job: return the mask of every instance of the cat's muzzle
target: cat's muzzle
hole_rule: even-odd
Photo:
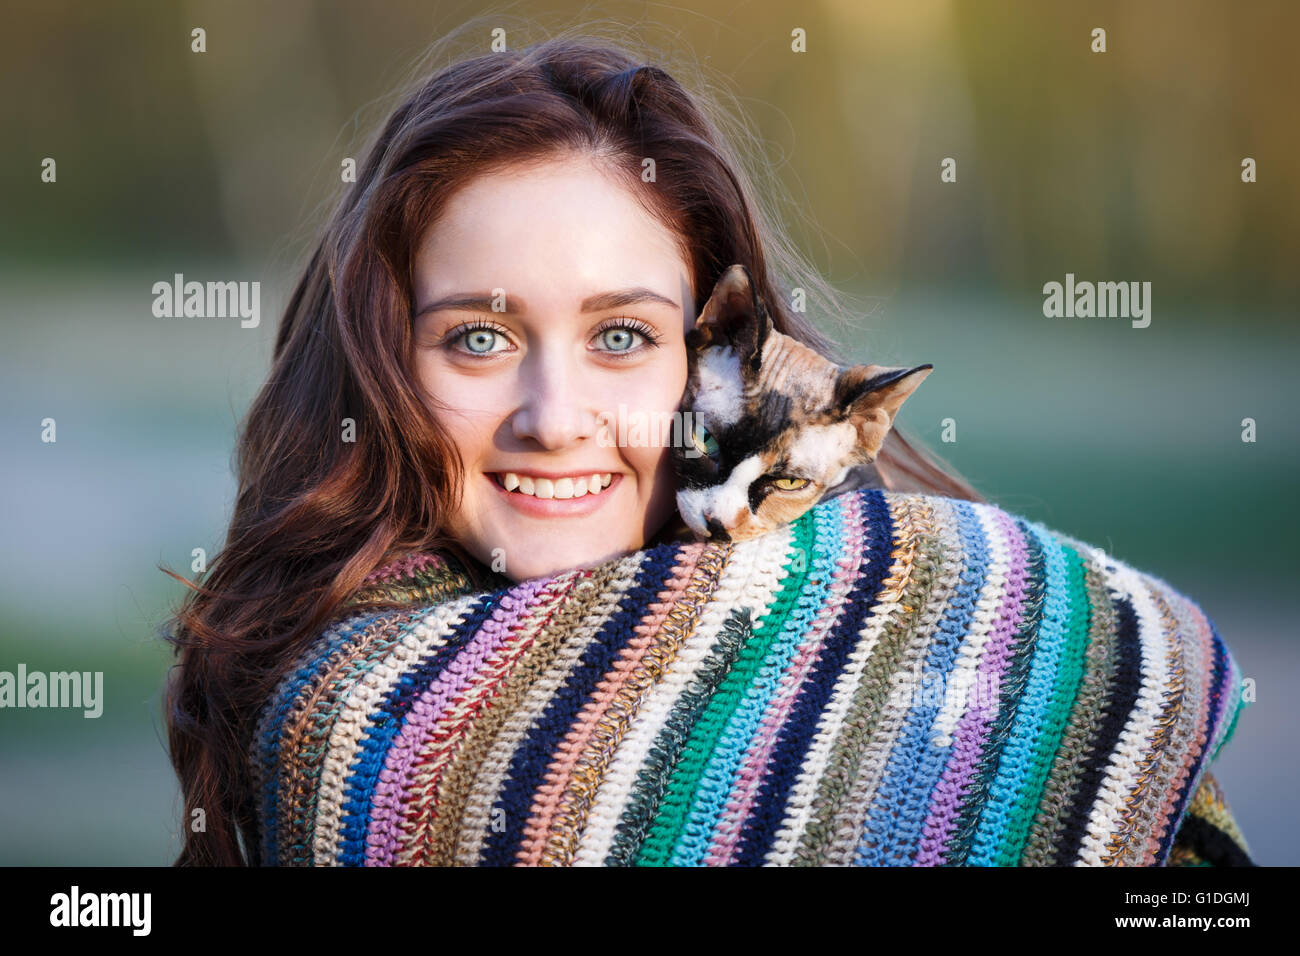
[[[730,541],[730,535],[723,525],[717,518],[709,517],[706,521],[706,528],[710,539],[714,539],[722,541]]]

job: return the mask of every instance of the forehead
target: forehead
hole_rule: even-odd
[[[856,441],[856,429],[849,421],[821,425],[809,424],[788,433],[789,439],[785,444],[785,457],[793,469],[816,472],[841,463]]]
[[[677,237],[647,211],[632,189],[634,184],[617,179],[611,171],[579,155],[532,165],[510,167],[476,176],[449,196],[437,220],[425,230],[418,241],[412,264],[412,282],[417,303],[459,292],[502,289],[507,297],[514,293],[535,309],[570,309],[584,297],[611,289],[645,285],[679,302],[693,303],[691,266],[683,257]]]

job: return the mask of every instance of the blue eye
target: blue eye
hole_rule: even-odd
[[[611,320],[600,327],[597,332],[597,336],[606,346],[605,350],[620,356],[645,352],[645,347],[657,347],[661,338],[653,328],[635,319],[620,317]]]
[[[492,325],[479,321],[461,326],[450,333],[448,338],[453,345],[463,342],[467,352],[478,355],[484,355],[509,350],[505,347],[493,348],[495,344],[500,343],[504,346],[508,344],[505,331]]]
[[[658,347],[660,337],[653,328],[633,319],[620,318],[611,320],[597,330],[597,337],[605,347],[597,349],[620,357],[643,354],[647,347]],[[512,350],[508,332],[499,326],[479,320],[456,327],[448,332],[443,341],[457,350],[476,355],[483,356]]]
[[[633,337],[641,338],[639,334],[626,327],[614,327],[601,332],[603,342],[614,351],[624,351],[630,349],[633,345]]]
[[[491,347],[497,336],[493,331],[480,329],[467,333],[464,337],[465,343],[470,350],[476,352],[488,352],[493,351]]]

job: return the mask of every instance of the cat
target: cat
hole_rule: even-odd
[[[678,480],[677,504],[681,522],[699,539],[741,542],[794,521],[821,500],[874,482],[871,467],[902,403],[931,372],[933,365],[894,368],[874,365],[838,366],[794,339],[775,330],[746,267],[732,265],[717,282],[694,327],[687,332],[688,381],[679,409],[686,424],[681,430],[684,441],[674,444],[671,457]]]

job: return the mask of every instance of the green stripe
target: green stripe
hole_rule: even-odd
[[[765,617],[752,639],[742,649],[734,668],[728,673],[694,727],[670,778],[665,794],[635,861],[637,865],[666,866],[692,807],[702,774],[717,746],[718,741],[745,692],[760,669],[775,638],[780,633],[809,574],[813,534],[813,511],[807,511],[793,525],[792,548],[787,554],[786,567],[790,572],[772,604],[772,612]]]
[[[836,736],[814,800],[816,811],[798,846],[799,865],[837,865],[841,856],[857,846],[857,837],[839,830],[841,816],[861,774],[882,772],[889,750],[872,755],[872,762],[864,767],[870,748],[882,730],[885,710],[898,685],[892,679],[907,672],[902,667],[908,651],[919,641],[928,642],[931,636],[921,633],[920,623],[948,604],[953,590],[952,582],[944,580],[948,549],[942,535],[918,530],[915,534],[912,572],[900,601],[900,613],[890,615],[860,675],[844,719],[835,725]],[[858,807],[854,814],[865,814],[865,808]]]
[[[1097,739],[1102,723],[1108,688],[1113,685],[1118,661],[1115,608],[1106,588],[1104,573],[1098,563],[1082,553],[1085,571],[1084,583],[1091,612],[1088,624],[1089,639],[1084,652],[1084,674],[1048,778],[1020,865],[1050,866],[1059,865],[1061,837],[1073,806],[1079,797],[1086,755],[1103,743]]]
[[[1031,765],[1016,800],[998,852],[999,866],[1016,866],[1025,848],[1033,816],[1040,801],[1054,755],[1061,745],[1064,730],[1082,678],[1091,612],[1084,580],[1084,563],[1079,554],[1067,545],[1061,544],[1066,567],[1066,591],[1069,607],[1065,628],[1065,645],[1056,669],[1056,681],[1031,759]]]
[[[1027,562],[1025,596],[1022,618],[1015,637],[1013,655],[1001,684],[997,711],[974,776],[962,804],[953,833],[945,845],[947,865],[966,865],[976,829],[989,798],[989,789],[993,780],[1025,687],[1033,654],[1036,648],[1046,597],[1047,584],[1046,557],[1036,538],[1021,518],[1014,522],[1026,548]]]
[[[710,652],[673,706],[670,715],[651,747],[638,773],[603,866],[631,866],[666,789],[672,766],[676,763],[693,727],[720,683],[733,666],[740,650],[752,636],[751,607],[743,606],[731,609]]]
[[[1230,697],[1228,706],[1232,712],[1232,716],[1222,737],[1214,746],[1207,764],[1218,758],[1220,752],[1232,739],[1236,731],[1239,719],[1243,711],[1254,702],[1245,700],[1243,682],[1239,668],[1229,653],[1225,660],[1225,667],[1220,691]],[[1212,668],[1212,663],[1207,663],[1207,667]],[[1212,654],[1214,646],[1212,642]]]

